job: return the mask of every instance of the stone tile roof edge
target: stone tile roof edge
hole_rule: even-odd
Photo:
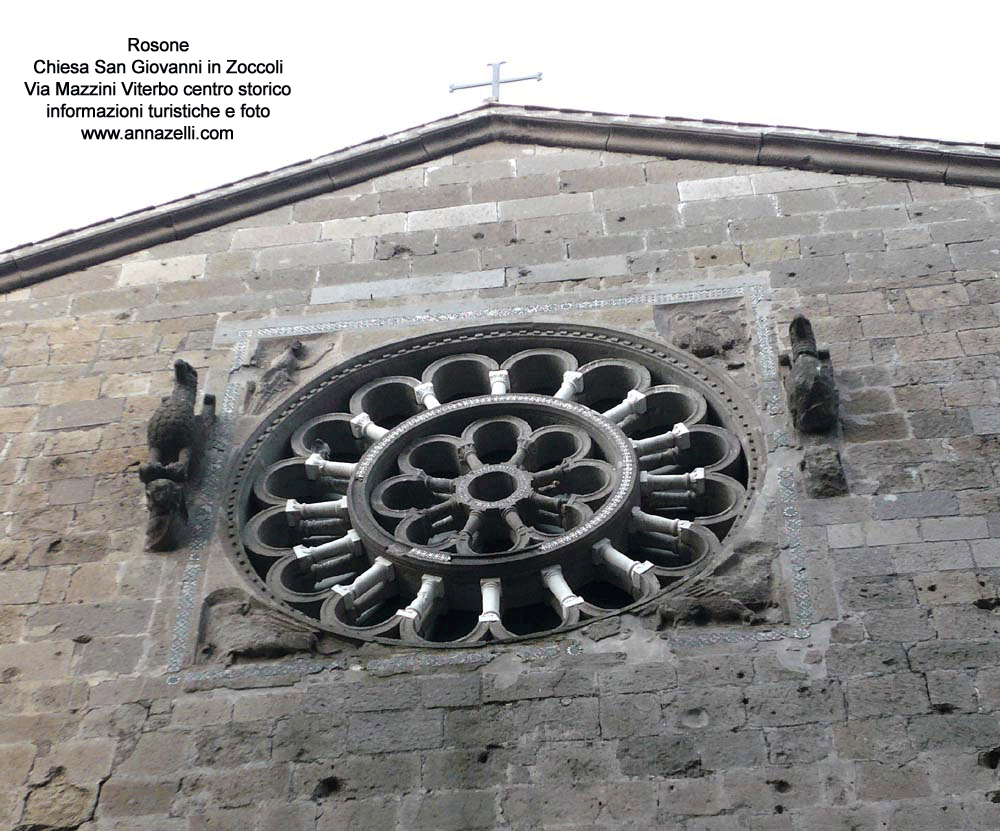
[[[826,172],[868,175],[1000,188],[1000,146],[919,139],[669,117],[601,113],[530,106],[489,104],[458,114],[225,185],[0,252],[0,292],[6,292],[87,267],[155,245],[184,238],[239,219],[438,158],[490,141],[505,141],[720,162],[767,165]]]

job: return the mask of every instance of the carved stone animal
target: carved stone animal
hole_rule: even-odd
[[[792,350],[791,369],[787,393],[789,406],[797,430],[808,433],[822,433],[833,429],[837,422],[839,410],[839,397],[830,363],[821,359],[810,321],[802,315],[797,315],[790,324],[789,331]]]
[[[147,427],[147,440],[151,455],[151,462],[140,467],[140,478],[145,484],[157,479],[168,479],[180,483],[187,479],[191,450],[198,436],[199,424],[194,414],[198,375],[196,370],[185,361],[179,359],[174,363],[175,385],[171,395],[162,399],[161,403],[151,417]],[[205,395],[205,409],[214,408],[214,396]]]
[[[188,514],[184,486],[177,482],[164,478],[152,480],[146,487],[146,502],[148,513],[146,532],[146,551],[166,551],[175,549],[182,544],[187,526]]]
[[[185,361],[179,359],[174,363],[175,385],[170,396],[164,397],[150,419],[147,429],[147,437],[151,460],[139,468],[140,479],[146,486],[146,500],[148,515],[146,534],[146,549],[152,551],[173,550],[183,543],[186,533],[188,517],[186,484],[192,475],[191,463],[192,452],[201,447],[215,412],[215,398],[211,395],[204,395],[201,415],[195,417],[194,406],[197,390],[197,371]]]

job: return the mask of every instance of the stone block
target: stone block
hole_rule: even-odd
[[[497,248],[482,250],[482,268],[491,269],[556,262],[565,260],[567,249],[565,243],[553,241],[528,244],[512,244]]]
[[[806,213],[827,212],[836,209],[836,201],[832,189],[826,188],[783,192],[776,194],[776,201],[780,214],[795,215]]]
[[[628,776],[653,776],[659,778],[672,778],[682,776],[699,776],[701,772],[701,757],[692,738],[684,735],[668,735],[634,736],[622,739],[618,744],[617,757],[622,773]]]
[[[178,791],[179,782],[113,777],[102,785],[98,810],[98,817],[145,816],[153,815],[166,816]]]
[[[845,181],[844,176],[806,171],[792,170],[773,170],[761,173],[756,173],[751,176],[754,192],[759,194],[832,187],[836,185],[840,185]]]
[[[1000,239],[994,238],[973,242],[952,244],[947,247],[955,268],[960,269],[981,269],[989,271],[995,271],[1000,263]]]
[[[602,738],[620,738],[632,736],[646,736],[659,734],[662,729],[662,715],[659,697],[653,693],[638,693],[625,695],[603,695],[600,700],[600,725]]]
[[[160,260],[127,262],[123,264],[119,284],[122,287],[150,285],[201,278],[205,273],[206,255],[202,254],[187,255]]]
[[[666,250],[664,251],[651,251],[646,253],[631,255],[627,258],[629,272],[638,275],[666,273],[686,269],[692,264],[687,250]]]
[[[794,259],[799,257],[801,252],[799,241],[794,239],[774,239],[757,242],[745,242],[740,245],[743,260],[749,265]]]
[[[649,229],[654,230],[666,228],[675,228],[679,224],[677,208],[672,205],[662,205],[605,211],[601,216],[607,235],[620,234]]]
[[[839,683],[835,681],[809,682],[754,685],[746,690],[748,720],[750,725],[761,726],[781,726],[815,722],[824,723],[841,720],[844,716],[844,699]]]
[[[131,752],[115,767],[115,774],[130,778],[142,778],[157,779],[161,781],[175,777],[184,771],[192,758],[193,741],[187,733],[175,731],[159,731],[139,734],[138,740]]]
[[[885,521],[871,521],[863,523],[863,528],[866,544],[870,546],[892,545],[901,543],[918,542],[921,538],[919,533],[917,520],[887,520]]]
[[[335,263],[346,263],[351,260],[352,248],[349,240],[336,240],[338,241],[318,242],[307,245],[282,245],[260,251],[257,258],[257,270],[261,271],[303,269]]]
[[[620,211],[626,211],[641,207],[675,204],[678,202],[678,193],[676,184],[647,184],[640,187],[628,187],[603,189],[594,192],[594,209],[599,212]]]
[[[865,762],[858,765],[857,791],[860,799],[866,801],[894,801],[929,796],[932,792],[931,778],[925,767],[918,764],[900,766],[875,762]]]
[[[970,200],[958,201],[956,199],[943,202],[919,202],[908,206],[908,211],[913,221],[923,223],[935,223],[964,220],[985,220],[987,216],[985,206],[981,203]]]
[[[825,230],[832,232],[877,229],[905,226],[910,220],[904,206],[899,205],[891,207],[876,207],[857,210],[842,210],[825,216]]]
[[[257,227],[237,230],[233,236],[232,249],[254,249],[275,246],[283,246],[314,242],[318,240],[323,226],[317,222],[308,222],[282,225]]]
[[[763,730],[755,729],[744,729],[737,731],[700,731],[694,735],[701,755],[702,767],[706,772],[723,771],[738,767],[751,767],[763,764],[768,760],[768,752]]]
[[[524,699],[569,696],[592,695],[596,690],[596,682],[592,672],[584,671],[561,670],[557,671],[528,671],[512,679],[493,675],[483,675],[482,698],[484,702],[504,702]]]
[[[322,230],[321,239],[326,240],[347,240],[357,237],[377,236],[382,234],[402,232],[408,230],[419,230],[419,228],[407,228],[408,220],[419,214],[388,213],[372,216],[351,217],[329,220],[322,223]]]
[[[958,715],[930,715],[916,716],[909,721],[908,731],[912,744],[917,751],[966,752],[974,748],[978,749],[994,747],[1000,743],[1000,727],[994,715],[980,714],[962,714]]]
[[[39,607],[31,619],[31,626],[41,631],[49,630],[58,633],[59,637],[71,638],[84,636],[94,638],[141,634],[146,632],[151,619],[152,609],[146,602],[118,601],[119,602],[44,606]]]
[[[534,778],[545,787],[549,783],[578,784],[604,784],[616,775],[619,768],[616,758],[616,745],[620,757],[623,742],[559,742],[541,746],[538,752]],[[644,775],[649,775],[653,771],[647,771]]]
[[[923,676],[917,673],[900,672],[881,676],[853,678],[847,682],[847,706],[850,717],[862,719],[885,716],[914,715],[929,712],[931,706]]]
[[[503,159],[499,158],[468,164],[456,164],[441,166],[428,166],[425,171],[424,179],[426,186],[444,185],[458,183],[508,178],[515,175],[515,159]]]
[[[350,715],[348,723],[347,750],[366,753],[404,752],[409,750],[430,749],[440,747],[442,740],[442,714],[438,711],[416,711],[404,716],[394,713],[382,711],[371,713],[361,713]]]
[[[877,640],[913,642],[934,637],[934,631],[928,610],[921,608],[908,608],[904,609],[884,609],[867,611],[861,617],[870,638]]]
[[[882,252],[870,252],[850,253],[846,255],[851,279],[856,281],[875,280],[887,281],[906,279],[919,276],[952,271],[952,265],[947,249],[943,246],[927,246],[913,249],[899,249]]]
[[[979,242],[996,238],[998,234],[996,222],[988,220],[960,219],[954,221],[936,222],[926,227],[933,241],[938,244],[951,245],[957,243]]]
[[[900,716],[883,718],[856,719],[833,726],[833,741],[836,752],[843,759],[878,761],[902,764],[911,760],[916,756],[906,731],[907,720]]]
[[[72,645],[68,640],[37,643],[0,644],[0,677],[6,682],[23,682],[60,680],[68,676],[72,653]]]
[[[385,191],[380,194],[380,210],[385,214],[432,210],[469,204],[471,200],[469,183],[452,183],[401,190]],[[450,166],[438,170],[452,170]]]
[[[976,540],[971,542],[972,555],[977,566],[981,568],[1000,568],[1000,540],[994,539],[987,540]]]
[[[317,831],[343,831],[348,828],[357,831],[382,831],[398,827],[397,822],[399,806],[397,801],[389,797],[379,796],[367,799],[337,802],[328,800],[324,802],[316,824]]]
[[[571,214],[559,216],[520,220],[516,224],[516,236],[520,241],[531,242],[601,236],[605,233],[602,217],[594,214]],[[607,233],[623,233],[620,231],[610,231]]]
[[[739,655],[711,655],[707,656],[686,656],[678,658],[677,669],[677,683],[683,690],[698,686],[745,685],[752,683],[754,678],[753,662],[749,656]]]
[[[392,297],[404,295],[425,295],[431,293],[455,291],[465,291],[482,288],[504,286],[504,270],[498,269],[468,273],[447,274],[420,278],[407,278],[376,280],[364,282],[353,282],[323,286],[313,289],[310,298],[310,305],[338,303],[374,297]]]
[[[847,608],[863,610],[913,607],[916,603],[916,594],[911,580],[903,577],[889,576],[857,577],[845,581],[841,594]]]
[[[430,229],[449,228],[456,226],[471,225],[499,221],[496,202],[489,202],[421,211],[415,211],[405,215],[406,219],[405,227],[393,228],[378,231],[375,233],[386,233],[392,231],[417,231]]]
[[[932,245],[935,241],[932,237],[930,231],[927,227],[916,227],[912,228],[905,228],[887,229],[884,234],[887,249],[913,249]]]
[[[557,175],[543,174],[536,175],[522,175],[515,178],[492,179],[473,182],[471,186],[471,199],[473,203],[495,202],[533,198],[559,194],[559,181]]]
[[[955,492],[944,490],[927,490],[922,492],[890,494],[875,497],[872,502],[873,517],[878,520],[891,520],[954,515],[958,513],[958,500]]]
[[[642,164],[613,164],[615,165],[590,166],[577,169],[566,169],[559,172],[560,191],[566,193],[577,193],[631,187],[645,185],[645,172]]]
[[[348,729],[344,714],[339,711],[322,713],[323,730],[316,730],[317,716],[313,714],[296,714],[279,719],[274,730],[272,749],[272,758],[277,761],[312,762],[328,762],[342,758],[347,751],[348,739]],[[398,727],[399,713],[382,713],[388,722],[395,720]],[[379,712],[371,717],[377,719]]]
[[[972,562],[969,543],[965,541],[942,541],[931,543],[926,541],[920,544],[909,544],[896,546],[891,550],[894,567],[901,573],[914,573],[938,570],[963,569],[972,567]]]
[[[883,641],[866,641],[858,643],[841,643],[831,644],[826,657],[828,674],[835,678],[847,678],[868,675],[881,675],[897,672],[907,667],[906,653],[900,643]]]
[[[645,245],[641,236],[635,235],[624,235],[616,236],[578,239],[570,242],[567,247],[569,257],[573,259],[583,259],[620,254],[626,254],[641,251]],[[562,247],[564,243],[548,243]]]
[[[32,570],[16,570],[4,571],[0,583],[0,606],[4,606],[36,603],[39,599],[46,572],[40,568]]]
[[[935,438],[967,435],[973,432],[971,418],[969,412],[963,408],[952,408],[954,409],[909,412],[908,416],[915,438]]]
[[[929,541],[978,539],[990,536],[985,517],[941,517],[920,520],[920,527],[922,538]]]
[[[84,645],[75,668],[79,674],[86,676],[107,672],[117,675],[129,675],[135,672],[141,661],[147,645],[145,637],[111,637],[107,638],[93,638]]]
[[[882,232],[877,230],[867,230],[863,231],[845,231],[822,234],[811,233],[804,235],[800,241],[800,248],[803,256],[825,256],[861,252],[875,252],[884,250],[885,246],[884,236]]]
[[[505,781],[508,769],[523,767],[530,761],[534,761],[534,752],[522,753],[517,749],[492,746],[487,748],[463,748],[438,751],[426,751],[420,754],[421,786],[428,790],[443,789],[476,789],[493,787],[499,782]],[[376,779],[370,786],[377,789],[381,784]],[[391,760],[399,754],[393,754],[382,758]]]
[[[438,675],[426,677],[421,680],[421,694],[424,705],[428,707],[461,707],[478,705],[481,699],[479,675],[474,674],[460,674],[456,675]]]
[[[676,686],[677,680],[677,668],[672,662],[643,662],[624,667],[615,667],[597,672],[602,696],[611,695],[625,695],[635,693],[658,693]]]
[[[38,427],[39,430],[63,430],[100,425],[119,420],[123,412],[125,400],[120,398],[109,398],[86,401],[70,402],[49,407],[42,412]]]
[[[379,195],[373,192],[344,195],[337,193],[327,196],[320,196],[300,202],[293,206],[293,218],[295,222],[303,223],[374,214],[378,212]]]
[[[974,713],[979,711],[978,692],[972,673],[949,671],[926,672],[927,686],[933,710],[939,713],[946,714],[957,712],[969,712]]]
[[[773,765],[806,765],[825,759],[832,750],[832,735],[829,726],[812,724],[769,729],[765,731],[768,753],[768,759]]]
[[[815,289],[819,287],[846,284],[848,279],[846,262],[843,255],[828,256],[786,260],[768,264],[762,264],[762,267],[770,270],[772,275],[772,285],[776,287],[796,286]]]
[[[848,523],[827,526],[827,537],[829,547],[834,549],[857,548],[864,545],[864,533],[860,523]]]
[[[681,181],[677,183],[680,200],[684,202],[709,199],[721,199],[740,196],[748,196],[754,193],[749,176],[744,175],[685,181]]]
[[[482,267],[480,261],[480,253],[474,250],[449,253],[434,254],[412,258],[410,271],[413,278],[434,275],[452,274],[464,272],[471,273],[479,271]]]
[[[774,217],[778,214],[773,196],[744,196],[721,199],[705,199],[695,202],[686,202],[681,205],[681,214],[685,227],[703,224],[753,220]]]
[[[815,805],[822,792],[822,786],[816,766],[766,766],[759,768],[740,768],[726,773],[723,778],[725,792],[733,807],[746,807],[753,811],[776,813],[779,805],[782,809]]]
[[[1000,615],[990,609],[971,606],[944,606],[935,608],[933,612],[934,622],[940,639],[953,639],[968,640],[992,638],[1000,634]],[[995,596],[990,603],[996,603]]]
[[[1000,665],[1000,642],[994,641],[976,642],[940,640],[915,644],[907,650],[911,668],[915,671],[976,669]]]
[[[534,283],[589,279],[596,277],[623,275],[629,272],[627,258],[623,255],[582,260],[570,260],[554,263],[543,263],[534,265],[508,269],[508,282],[512,284],[525,282]]]

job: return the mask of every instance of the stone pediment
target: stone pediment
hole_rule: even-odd
[[[350,187],[364,181],[483,144],[498,141],[728,163],[762,165],[833,173],[869,175],[961,185],[1000,186],[1000,150],[993,146],[771,126],[488,104],[482,107],[223,186],[0,253],[0,291],[10,291],[164,243],[172,242],[287,204]]]

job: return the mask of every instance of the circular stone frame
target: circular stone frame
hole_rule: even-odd
[[[273,605],[303,624],[355,640],[427,646],[463,646],[549,635],[636,607],[658,597],[692,590],[731,553],[731,540],[744,519],[763,472],[763,442],[741,394],[704,363],[660,342],[598,327],[520,323],[471,328],[413,338],[366,352],[318,376],[269,414],[232,459],[225,474],[227,550],[241,572]],[[567,530],[539,531],[522,550],[479,552],[419,544],[394,532],[393,521],[374,510],[376,489],[388,479],[410,476],[413,446],[439,435],[461,449],[463,428],[492,419],[507,424],[527,420],[535,438],[548,430],[583,430],[594,445],[592,465],[614,469],[613,488],[590,509],[546,480],[508,460],[492,460],[475,471],[461,463],[436,500],[457,499],[461,512],[482,511],[507,516],[539,489],[536,500],[561,504]],[[599,377],[601,383],[582,394],[554,390],[563,376]],[[449,401],[421,400],[428,379],[442,379]],[[412,519],[422,508],[404,505],[397,513]],[[688,449],[669,446],[682,433]],[[291,505],[306,505],[293,524]],[[508,389],[489,388],[489,379],[499,380]]]

